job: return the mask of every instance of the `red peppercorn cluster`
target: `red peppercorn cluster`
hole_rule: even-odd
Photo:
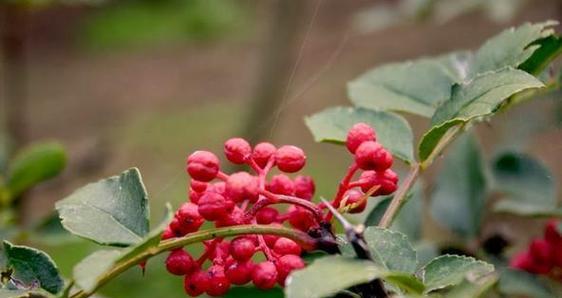
[[[545,227],[544,233],[544,237],[535,239],[531,242],[527,250],[515,255],[511,260],[510,265],[514,268],[527,271],[534,274],[547,275],[556,279],[562,281],[562,235],[558,232],[557,225],[561,223],[555,220],[550,220]]]
[[[181,237],[199,230],[204,222],[212,222],[217,228],[248,224],[275,225],[288,225],[300,231],[311,232],[332,219],[322,203],[318,204],[311,202],[315,192],[315,184],[311,177],[300,175],[291,178],[288,174],[299,172],[306,163],[305,153],[299,147],[287,145],[276,148],[273,144],[262,142],[253,147],[243,138],[231,138],[224,143],[224,153],[227,160],[235,164],[250,166],[252,173],[241,171],[230,174],[222,173],[218,157],[209,151],[196,151],[187,158],[187,172],[190,176],[189,201],[182,204],[162,236],[163,239]],[[231,240],[219,238],[203,242],[205,248],[203,254],[196,259],[183,249],[171,251],[166,261],[167,270],[172,274],[184,276],[185,292],[193,297],[205,293],[211,296],[223,296],[232,285],[243,285],[251,282],[259,289],[269,289],[278,284],[283,286],[287,277],[292,271],[303,268],[305,264],[300,256],[304,249],[293,240],[275,235],[252,235],[239,236]],[[347,139],[347,147],[356,157],[339,186],[338,191],[331,203],[344,211],[355,213],[364,211],[367,197],[389,194],[395,191],[398,177],[390,168],[393,162],[392,155],[376,141],[375,131],[368,125],[359,122],[350,130]],[[255,253],[264,253],[265,261],[255,263]],[[285,210],[272,207],[279,203],[290,204]],[[351,181],[358,170],[363,170],[356,181]],[[278,174],[270,174],[275,167]]]

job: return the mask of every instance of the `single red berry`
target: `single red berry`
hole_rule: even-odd
[[[276,150],[277,150],[275,146],[270,143],[264,142],[257,144],[254,148],[252,154],[252,158],[257,165],[262,168],[264,168],[267,164],[271,157],[275,154]]]
[[[204,222],[204,218],[199,214],[198,207],[197,205],[187,202],[189,203],[183,203],[180,207],[176,213],[175,217],[178,219],[180,227],[179,230],[181,235],[183,235],[197,231],[201,226]]]
[[[256,265],[252,273],[252,280],[255,286],[260,289],[270,289],[274,287],[277,280],[277,270],[274,264],[270,261],[266,261]]]
[[[225,275],[224,271],[224,267],[217,265],[212,265],[208,270],[209,281],[209,285],[206,292],[209,296],[221,296],[225,295],[228,291],[230,287],[230,282]]]
[[[204,192],[207,188],[208,187],[208,183],[195,180],[191,180],[190,184],[190,188],[195,191],[195,192],[200,193]]]
[[[249,200],[251,202],[256,202],[259,196],[259,183],[257,179],[253,176],[245,172],[238,172],[229,176],[226,182],[225,187],[225,192],[226,196],[235,202],[241,202],[245,200]]]
[[[307,232],[311,228],[318,225],[318,224],[313,214],[309,210],[299,207],[293,205],[288,208],[287,212],[289,213],[289,223],[294,227],[300,230]]]
[[[184,279],[184,288],[186,293],[191,296],[194,297],[198,296],[206,292],[209,286],[209,277],[207,273],[203,271],[197,271],[190,275],[186,275]]]
[[[189,199],[192,203],[197,204],[198,204],[199,200],[203,193],[196,192],[196,191],[191,188],[189,190]]]
[[[255,243],[251,240],[245,237],[239,237],[232,240],[230,247],[230,253],[235,260],[243,262],[248,260],[254,255],[256,248]]]
[[[367,141],[376,141],[376,133],[372,127],[365,123],[357,123],[349,130],[347,135],[346,142],[346,147],[351,153],[355,153],[357,148],[363,143]]]
[[[182,249],[178,249],[172,251],[168,256],[166,260],[166,268],[171,274],[178,275],[185,275],[190,273],[197,269],[197,263],[193,259],[190,254]]]
[[[226,183],[221,181],[219,182],[218,182],[210,184],[206,192],[210,192],[219,193],[217,194],[225,195]]]
[[[533,257],[530,252],[526,251],[521,253],[520,253],[513,257],[510,262],[510,267],[526,271],[537,274],[545,274],[549,273],[553,266],[549,264],[543,264],[536,261]]]
[[[256,220],[258,224],[270,224],[276,222],[279,214],[279,212],[277,209],[270,207],[264,207],[259,210],[256,214]]]
[[[182,233],[183,229],[182,228],[181,223],[177,217],[175,215],[173,219],[172,217],[172,220],[169,225],[169,227],[176,236],[181,236],[186,235]]]
[[[315,185],[313,180],[312,177],[299,175],[294,179],[295,191],[295,195],[300,198],[307,200],[311,200],[314,195],[315,191]]]
[[[380,187],[370,196],[387,195],[391,194],[396,191],[399,179],[397,174],[390,169],[388,169],[383,172],[369,171],[364,171],[361,175],[359,180],[362,182],[361,187],[362,191],[366,193],[374,186],[377,185]]]
[[[354,189],[349,189],[344,196],[344,198],[346,197],[347,198],[346,202],[346,206],[349,206],[360,202],[360,204],[355,207],[350,209],[349,213],[353,214],[360,213],[364,211],[367,205],[367,200],[363,200],[364,193],[358,190]]]
[[[306,161],[306,157],[302,149],[295,146],[287,145],[281,147],[276,151],[275,155],[275,159],[277,166],[280,170],[284,172],[291,173],[296,172],[300,170],[304,167]]]
[[[393,162],[392,155],[378,143],[374,141],[366,141],[359,146],[355,152],[355,161],[359,167],[363,170],[368,170],[383,171],[391,167]]]
[[[539,263],[551,263],[552,261],[552,251],[553,247],[550,243],[543,239],[534,239],[531,243],[529,247],[529,251],[534,260],[535,260]]]
[[[218,173],[219,169],[219,159],[213,153],[206,151],[196,151],[190,155],[187,160],[187,171],[192,178],[200,181],[207,182],[215,179]]]
[[[245,216],[245,215],[244,211],[240,208],[236,206],[234,206],[234,208],[231,213],[226,215],[226,216],[221,218],[216,221],[215,222],[215,226],[218,227],[225,227],[239,225],[244,224]]]
[[[286,255],[290,254],[295,255],[300,255],[301,253],[301,247],[294,241],[290,239],[284,237],[280,237],[275,243],[273,247],[274,252],[280,255]]]
[[[287,276],[293,271],[301,269],[305,267],[305,264],[301,257],[297,255],[293,255],[289,254],[290,255],[285,255],[279,258],[275,264],[277,269],[278,275],[277,280],[280,285],[284,287]]]
[[[562,248],[562,236],[558,229],[558,225],[562,224],[561,223],[554,219],[550,219],[547,223],[545,227],[544,237],[546,241],[547,241],[553,244],[557,245],[559,244]]]
[[[233,163],[238,164],[242,164],[248,160],[252,153],[252,149],[249,143],[245,140],[241,138],[231,138],[225,142],[224,146],[224,150],[226,158]]]
[[[217,193],[211,192],[207,192],[200,198],[199,202],[198,211],[201,216],[207,220],[214,221],[225,217],[232,211],[234,207],[234,203],[223,196]]]
[[[215,249],[211,251],[210,258],[211,259],[216,263],[224,263],[225,260],[227,260],[230,254],[230,242],[226,241],[221,241],[220,243],[216,243],[214,248]]]
[[[293,195],[295,191],[295,187],[293,181],[287,176],[283,174],[279,174],[272,177],[268,184],[267,182],[266,189],[269,191],[276,194],[287,195]]]
[[[162,233],[161,238],[163,240],[174,238],[176,237],[175,233],[174,232],[170,226],[167,226]]]
[[[254,264],[250,261],[245,262],[234,262],[226,267],[225,274],[231,283],[237,285],[244,285],[252,280],[252,273],[254,268]]]

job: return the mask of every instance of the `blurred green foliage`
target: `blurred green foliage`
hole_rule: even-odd
[[[137,1],[115,1],[101,7],[85,20],[80,37],[81,41],[87,48],[98,49],[108,49],[136,46],[143,46],[167,43],[172,43],[189,40],[204,41],[215,39],[223,36],[228,33],[242,34],[247,26],[247,12],[239,2],[224,0],[147,0]]]

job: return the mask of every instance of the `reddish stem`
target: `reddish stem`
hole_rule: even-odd
[[[338,208],[339,205],[345,193],[349,188],[349,185],[351,180],[356,172],[359,168],[355,162],[353,162],[348,169],[348,170],[346,174],[342,180],[340,181],[337,193],[334,199],[331,204],[334,208]],[[325,220],[330,222],[333,216],[332,213],[328,213],[326,216]]]
[[[229,175],[221,171],[219,171],[217,175],[217,178],[223,181],[226,181],[229,177]]]
[[[277,195],[265,190],[260,190],[260,194],[264,196],[254,204],[252,208],[248,211],[246,215],[252,217],[261,209],[269,205],[280,203],[284,203],[291,204],[303,207],[311,211],[316,217],[319,222],[322,220],[323,215],[321,211],[318,206],[311,202],[297,197],[284,195]]]

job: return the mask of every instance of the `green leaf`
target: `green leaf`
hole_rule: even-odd
[[[495,275],[491,274],[491,275],[484,276],[476,280],[471,281],[464,279],[461,283],[456,286],[451,288],[446,294],[445,297],[450,298],[470,298],[489,297],[485,295],[493,288],[493,287],[497,282],[499,278]]]
[[[415,251],[404,234],[394,231],[377,227],[367,227],[364,232],[365,241],[367,242],[374,261],[383,268],[384,268],[390,271],[396,271],[412,273],[416,270],[417,264],[417,256]]]
[[[381,66],[369,71],[352,81],[348,85],[348,96],[354,105],[376,110],[389,110],[407,112],[427,117],[431,117],[438,105],[450,98],[452,85],[462,80],[466,74],[466,67],[469,57],[467,52],[459,52],[433,58],[427,58],[399,63],[394,63]]]
[[[486,183],[483,158],[478,143],[471,134],[467,134],[460,137],[455,142],[445,158],[443,163],[443,167],[437,176],[436,181],[435,190],[432,195],[430,207],[430,213],[435,220],[442,225],[463,236],[476,236],[480,228],[481,220],[485,205],[486,195]]]
[[[57,175],[64,169],[66,162],[66,154],[64,148],[58,143],[51,142],[49,143],[43,143],[32,145],[19,152],[11,162],[8,173],[7,186],[12,197],[17,197],[26,190],[41,182]]]
[[[38,282],[40,287],[50,293],[55,294],[62,290],[64,283],[59,274],[59,271],[56,265],[50,257],[45,253],[39,250],[30,247],[14,245],[7,241],[4,241],[3,244],[5,257],[7,261],[7,265],[13,268],[15,277],[27,284],[31,284]]]
[[[408,123],[400,116],[392,113],[381,111],[375,111],[361,108],[341,107],[331,107],[306,118],[305,121],[317,142],[345,143],[348,130],[355,124],[359,122],[364,122],[370,125],[376,130],[378,141],[392,152],[393,155],[408,163],[413,162],[413,136],[412,131]]]
[[[294,272],[289,276],[285,290],[285,294],[287,298],[303,298],[328,297],[356,285],[367,283],[377,278],[381,278],[390,283],[413,293],[421,293],[424,288],[423,284],[411,274],[396,272],[389,272],[376,266],[373,262],[339,256],[329,256],[317,260],[305,268]]]
[[[140,242],[147,233],[149,225],[148,218],[149,214],[148,197],[138,169],[132,168],[118,176],[114,176],[82,187],[66,198],[56,203],[56,207],[62,220],[64,228],[77,235],[104,245],[127,246]]]
[[[455,126],[470,123],[476,120],[480,120],[484,117],[493,115],[508,98],[522,91],[530,89],[544,87],[543,83],[538,80],[534,77],[520,70],[509,68],[493,72],[489,72],[475,78],[470,82],[454,86],[451,99],[438,107],[432,118],[432,128],[427,132],[423,136],[419,146],[419,156],[422,161],[427,159],[441,139],[449,129]]]
[[[46,298],[48,297],[40,293],[35,292],[28,290],[23,290],[17,289],[13,290],[9,289],[1,289],[0,287],[0,298]]]
[[[557,36],[550,36],[534,42],[534,45],[538,45],[539,47],[528,60],[521,65],[520,64],[519,68],[529,73],[537,75],[542,71],[558,56],[562,53],[562,39]]]
[[[94,290],[101,276],[115,264],[118,258],[122,255],[122,251],[118,250],[99,250],[88,256],[75,266],[73,270],[73,277],[77,286],[87,292]]]
[[[533,24],[527,23],[516,28],[510,28],[490,39],[476,52],[471,68],[471,74],[475,75],[490,71],[495,71],[504,67],[511,67],[516,68],[523,64],[531,59],[533,60],[532,64],[542,64],[546,62],[544,58],[550,56],[542,54],[538,56],[533,55],[541,46],[540,40],[553,36],[555,32],[552,28],[558,22],[548,21],[546,22]],[[524,69],[533,71],[538,69],[536,67],[532,67],[528,64]],[[542,63],[536,63],[541,60]]]
[[[485,262],[474,259],[470,257],[450,255],[444,255],[434,259],[422,268],[419,273],[426,287],[426,293],[436,290],[459,284],[466,278],[469,280],[475,280],[491,273],[494,271],[494,266]]]
[[[506,269],[501,272],[498,287],[499,292],[510,297],[514,296],[519,297],[550,298],[556,297],[552,291],[536,276],[524,271],[510,269]]]
[[[407,236],[410,241],[418,241],[421,237],[422,198],[422,191],[420,183],[414,185],[412,192],[408,196],[406,203],[401,208],[398,214],[394,220],[390,229],[403,233]],[[365,226],[377,226],[390,203],[392,199],[392,196],[388,196],[379,200],[376,206],[369,213],[365,221]]]
[[[528,155],[516,152],[508,151],[500,154],[492,161],[492,172],[495,184],[495,189],[503,193],[507,196],[507,200],[502,201],[495,207],[504,212],[509,212],[522,215],[525,214],[529,215],[540,214],[543,212],[549,212],[556,211],[557,200],[556,197],[556,188],[551,171],[541,162]]]

